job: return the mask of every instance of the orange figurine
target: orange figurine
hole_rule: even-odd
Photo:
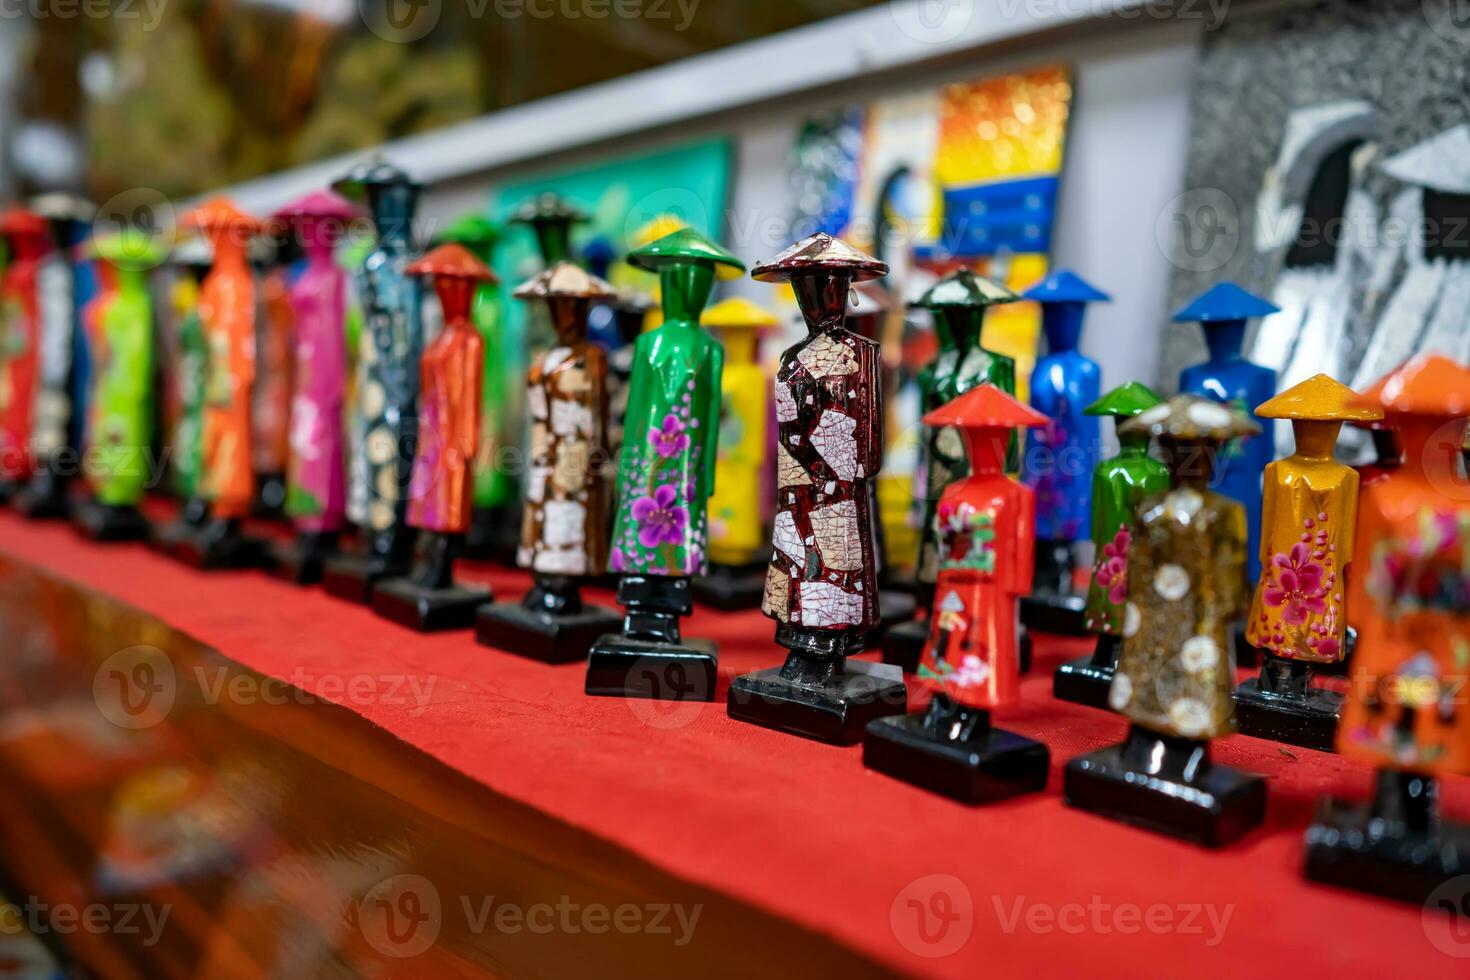
[[[1292,456],[1270,463],[1264,471],[1262,533],[1258,548],[1262,571],[1247,624],[1247,641],[1261,652],[1261,675],[1242,684],[1234,694],[1239,732],[1331,752],[1336,733],[1341,694],[1310,685],[1313,668],[1341,662],[1346,650],[1346,572],[1353,552],[1360,479],[1358,472],[1333,458],[1335,444],[1345,422],[1367,423],[1383,418],[1381,409],[1351,405],[1353,390],[1322,373],[1290,388],[1255,408],[1258,418],[1291,420],[1296,447]]]
[[[1034,566],[1035,492],[1005,473],[1006,456],[1016,429],[1047,425],[1048,417],[1024,405],[988,382],[923,416],[925,426],[960,428],[969,460],[969,474],[946,486],[936,508],[935,531],[938,544],[938,572],[928,639],[917,670],[918,681],[935,691],[927,711],[874,720],[868,726],[863,759],[869,767],[963,802],[978,803],[1043,789],[1050,764],[1046,745],[990,726],[990,711],[1016,702],[1019,694],[1019,655],[1016,632],[1017,601],[1032,590]]]
[[[1340,755],[1378,766],[1375,795],[1370,805],[1328,801],[1307,836],[1307,877],[1422,904],[1444,883],[1470,872],[1470,827],[1440,818],[1437,781],[1445,775],[1470,775],[1470,577],[1470,493],[1459,461],[1470,408],[1470,368],[1433,353],[1410,360],[1357,399],[1357,404],[1380,408],[1400,436],[1405,462],[1362,491],[1354,573],[1361,576],[1367,607],[1353,616],[1360,630],[1336,744]],[[1450,885],[1456,902],[1465,889]]]
[[[251,511],[255,487],[251,448],[251,403],[255,372],[255,345],[257,302],[254,275],[246,256],[251,239],[261,231],[261,224],[225,197],[215,197],[184,215],[180,225],[205,235],[213,245],[213,263],[201,286],[198,307],[206,349],[202,435],[203,451],[202,492],[209,505],[210,518],[199,535],[184,539],[177,553],[185,560],[202,568],[240,567],[258,564],[264,556],[261,546],[242,535],[241,523]]]
[[[407,522],[420,530],[419,553],[410,576],[381,582],[373,592],[373,607],[381,616],[422,631],[467,628],[473,625],[477,608],[491,598],[488,589],[455,587],[451,568],[469,527],[473,504],[473,463],[479,450],[485,342],[469,316],[478,285],[497,281],[491,270],[460,243],[441,245],[405,267],[408,275],[431,276],[443,311],[444,326],[423,352],[420,364],[419,432],[409,489]]]

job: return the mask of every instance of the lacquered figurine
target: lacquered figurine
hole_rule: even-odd
[[[639,336],[635,348],[609,568],[620,576],[617,600],[626,608],[622,632],[603,635],[590,651],[586,687],[587,694],[681,700],[711,700],[714,693],[716,659],[712,643],[682,640],[679,619],[691,611],[690,579],[707,570],[707,500],[714,486],[724,349],[700,328],[698,320],[719,269],[738,276],[745,268],[736,258],[692,229],[684,229],[634,250],[627,259],[634,266],[659,273],[664,317],[662,325]]]
[[[255,471],[256,499],[251,510],[255,516],[274,519],[282,517],[287,491],[287,471],[291,455],[290,426],[294,377],[293,345],[294,319],[292,292],[301,248],[292,235],[269,234],[257,240],[253,264],[257,271],[259,307],[256,342],[256,371],[252,394],[252,465]]]
[[[1260,433],[1246,415],[1208,399],[1182,394],[1119,425],[1119,436],[1154,435],[1170,467],[1171,489],[1140,504],[1128,562],[1128,600],[1123,627],[1124,639],[1108,702],[1131,723],[1125,742],[1070,760],[1065,770],[1064,793],[1068,804],[1209,846],[1220,846],[1249,831],[1263,819],[1266,799],[1264,780],[1210,761],[1210,740],[1234,732],[1233,689],[1236,670],[1227,630],[1245,607],[1246,517],[1239,503],[1209,489],[1214,459],[1227,440]]]
[[[985,312],[992,306],[1018,301],[1020,297],[999,283],[963,268],[943,278],[910,306],[930,310],[940,347],[935,360],[920,372],[918,379],[924,412],[936,410],[979,384],[991,383],[1013,397],[1016,391],[1016,371],[1014,359],[981,346]],[[924,488],[915,595],[920,608],[931,609],[938,564],[938,550],[934,519],[938,501],[946,485],[965,472],[966,464],[958,434],[952,430],[926,428],[923,442]],[[882,640],[884,661],[914,671],[930,629],[926,621],[917,620],[888,629]],[[1008,472],[1016,468],[1016,450],[1008,453]]]
[[[1005,474],[1006,456],[1015,428],[1048,425],[1048,417],[1023,405],[991,384],[984,384],[923,417],[926,425],[959,429],[964,440],[970,473],[948,484],[937,506],[938,574],[930,635],[917,671],[919,682],[934,692],[928,710],[870,722],[863,745],[866,766],[963,802],[980,803],[1044,789],[1049,769],[1049,751],[1043,743],[991,726],[991,711],[1015,703],[1019,697],[1019,660],[1016,631],[1017,600],[1031,592],[1033,583],[1035,492]]]
[[[877,572],[873,549],[870,481],[876,478],[882,462],[881,426],[882,400],[878,345],[846,329],[847,297],[853,283],[885,276],[887,265],[822,232],[795,244],[751,273],[760,282],[790,282],[807,325],[809,336],[783,353],[775,385],[777,504],[762,612],[776,621],[776,643],[790,651],[783,666],[740,676],[729,687],[729,717],[837,744],[857,742],[871,719],[905,711],[907,697],[901,677],[848,659],[861,650],[866,633],[879,624]]]
[[[513,211],[510,218],[511,222],[529,226],[535,235],[539,252],[548,268],[556,263],[571,260],[571,231],[574,225],[585,223],[588,219],[586,214],[574,204],[552,191],[545,191],[528,200]]]
[[[365,196],[378,238],[374,248],[364,259],[356,274],[356,294],[362,317],[355,389],[358,431],[350,433],[348,516],[368,537],[364,552],[328,560],[322,581],[329,594],[360,603],[369,603],[375,582],[407,573],[412,559],[415,531],[407,524],[408,492],[418,428],[419,365],[423,342],[421,318],[421,283],[405,271],[416,248],[411,225],[422,187],[401,170],[380,159],[357,167],[334,185],[350,199]]]
[[[482,643],[547,662],[582,660],[599,636],[618,626],[618,617],[606,610],[583,604],[580,591],[583,582],[605,570],[608,549],[606,457],[608,400],[606,355],[587,338],[589,306],[616,298],[614,287],[568,262],[560,262],[515,290],[516,298],[545,300],[559,344],[534,359],[527,377],[527,396],[531,425],[530,458],[518,565],[531,571],[535,585],[522,601],[482,608],[477,619],[477,636]]]
[[[519,444],[519,434],[513,423],[514,413],[507,411],[513,369],[510,363],[514,352],[503,348],[502,332],[504,316],[501,292],[497,284],[483,283],[477,287],[472,307],[472,320],[483,341],[485,351],[480,446],[475,465],[475,507],[465,549],[467,556],[494,556],[513,560],[520,525],[514,519],[519,489],[515,466],[508,465],[506,450]],[[459,243],[487,266],[493,266],[493,253],[501,235],[500,227],[476,210],[450,223],[436,238],[435,244]]]
[[[1101,396],[1101,371],[1097,363],[1078,350],[1087,303],[1110,301],[1110,296],[1068,271],[1055,271],[1023,294],[1023,298],[1040,303],[1048,353],[1036,362],[1030,381],[1030,405],[1052,419],[1046,427],[1029,431],[1022,459],[1022,480],[1036,492],[1036,594],[1022,600],[1020,616],[1027,626],[1044,632],[1081,635],[1086,631],[1083,612],[1086,599],[1073,587],[1073,551],[1077,542],[1089,538],[1091,482],[1101,439],[1099,419],[1084,410]]]
[[[15,500],[18,511],[31,518],[62,518],[71,513],[67,489],[72,477],[80,472],[81,424],[73,416],[73,386],[77,375],[74,351],[80,326],[80,247],[86,239],[97,210],[86,201],[66,193],[48,193],[31,200],[31,210],[47,221],[51,247],[43,254],[37,273],[37,293],[40,319],[38,385],[31,426],[36,468],[33,477]]]
[[[1470,872],[1470,825],[1445,819],[1438,810],[1438,783],[1441,777],[1470,774],[1470,712],[1465,692],[1470,689],[1470,506],[1457,459],[1470,413],[1470,369],[1435,354],[1415,357],[1355,400],[1355,404],[1381,409],[1400,436],[1407,464],[1362,490],[1353,572],[1363,578],[1368,607],[1355,617],[1360,631],[1336,742],[1340,755],[1377,766],[1376,788],[1369,804],[1327,800],[1307,835],[1306,872],[1311,879],[1419,903],[1426,903],[1435,889]],[[1464,888],[1449,884],[1449,901],[1458,902]]]
[[[177,415],[169,444],[172,451],[170,462],[171,485],[175,495],[182,503],[178,519],[173,525],[155,530],[153,546],[167,553],[172,553],[175,543],[195,533],[207,519],[208,505],[202,495],[203,441],[203,422],[207,352],[198,305],[199,294],[212,262],[212,248],[205,238],[192,238],[176,243],[169,259],[175,267],[175,280],[169,298],[173,311],[175,357],[173,381]]]
[[[32,419],[38,370],[38,351],[41,334],[41,309],[38,292],[38,277],[42,259],[49,246],[46,221],[30,210],[12,206],[0,215],[0,235],[5,241],[9,257],[0,281],[0,381],[0,503],[16,495],[35,472],[35,458],[32,443]]]
[[[390,620],[423,632],[472,627],[477,608],[491,598],[487,588],[455,586],[452,569],[469,527],[473,505],[473,467],[480,439],[482,374],[484,366],[483,342],[469,316],[477,285],[496,281],[492,272],[462,245],[442,245],[406,267],[409,275],[431,276],[443,313],[443,327],[423,352],[420,375],[418,443],[409,490],[407,522],[421,532],[418,551],[410,576],[379,581],[373,591],[373,610]]]
[[[1129,555],[1138,507],[1143,500],[1169,488],[1169,470],[1163,463],[1149,455],[1150,434],[1137,432],[1126,434],[1119,432],[1119,455],[1096,464],[1091,491],[1091,534],[1096,550],[1084,612],[1084,627],[1097,638],[1093,654],[1060,665],[1053,679],[1053,695],[1060,699],[1105,709],[1121,646],[1127,611]],[[1159,395],[1140,383],[1131,382],[1113,390],[1084,410],[1090,416],[1113,416],[1116,425],[1160,404]]]
[[[347,354],[346,339],[347,292],[346,274],[335,258],[335,246],[359,211],[348,200],[330,190],[319,190],[296,199],[277,212],[277,218],[286,222],[305,252],[305,266],[289,287],[288,295],[294,327],[291,339],[293,356],[289,454],[284,509],[296,531],[295,542],[273,550],[276,574],[302,585],[321,581],[325,560],[335,554],[345,522],[346,490],[344,423]]]
[[[208,236],[213,246],[213,264],[202,285],[199,303],[201,324],[206,350],[202,444],[201,491],[209,506],[209,518],[198,534],[180,541],[177,556],[202,568],[257,566],[264,556],[261,545],[243,534],[242,523],[249,514],[256,493],[251,448],[251,398],[254,379],[257,299],[254,277],[246,256],[250,238],[261,230],[258,221],[224,198],[214,198],[185,215],[180,224]]]
[[[150,475],[148,462],[154,418],[154,320],[149,274],[163,259],[162,250],[144,233],[129,230],[92,239],[91,252],[98,261],[98,272],[106,286],[84,310],[84,325],[89,337],[93,363],[86,458],[90,461],[85,475],[93,500],[76,514],[79,529],[96,540],[141,540],[149,535],[149,524],[138,509]]]
[[[769,551],[769,522],[773,511],[774,469],[770,464],[774,438],[774,415],[771,404],[772,378],[761,356],[760,343],[764,335],[780,325],[776,314],[738,296],[711,306],[700,319],[703,327],[715,331],[726,352],[722,383],[719,448],[714,489],[708,505],[710,516],[710,573],[694,581],[695,598],[722,611],[759,607],[763,595]]]
[[[1342,694],[1310,685],[1315,667],[1339,663],[1346,653],[1346,585],[1354,544],[1360,482],[1358,472],[1334,459],[1334,447],[1344,422],[1381,419],[1379,409],[1351,406],[1355,392],[1326,375],[1316,375],[1255,408],[1260,418],[1291,420],[1295,441],[1294,455],[1271,463],[1265,471],[1263,502],[1263,534],[1258,546],[1264,574],[1257,585],[1247,625],[1247,641],[1261,652],[1261,674],[1243,683],[1235,693],[1239,732],[1325,751],[1333,750]]]
[[[1214,286],[1175,314],[1174,323],[1200,322],[1209,353],[1206,362],[1182,370],[1179,381],[1180,391],[1215,400],[1249,415],[1259,428],[1261,420],[1251,412],[1276,394],[1276,372],[1246,360],[1242,353],[1248,320],[1279,312],[1279,308],[1228,281]],[[1261,437],[1230,442],[1218,462],[1215,490],[1241,503],[1246,509],[1250,542],[1259,541],[1261,529],[1262,483],[1265,468],[1274,458],[1274,438],[1269,430]],[[1253,549],[1248,559],[1248,588],[1258,581],[1261,570],[1259,557]]]

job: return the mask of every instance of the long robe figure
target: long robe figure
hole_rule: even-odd
[[[1171,488],[1140,503],[1128,561],[1128,595],[1122,648],[1109,695],[1109,705],[1131,722],[1126,741],[1071,760],[1065,771],[1064,794],[1069,804],[1210,846],[1220,846],[1249,830],[1264,818],[1264,781],[1210,761],[1210,740],[1233,733],[1234,659],[1228,636],[1229,624],[1243,612],[1246,521],[1242,505],[1209,489],[1215,458],[1226,441],[1260,432],[1244,413],[1196,396],[1182,395],[1142,412],[1118,427],[1120,436],[1154,435],[1170,467]]]
[[[762,611],[776,622],[776,643],[790,651],[783,666],[745,675],[733,682],[728,703],[730,717],[834,743],[849,744],[860,739],[867,720],[904,710],[903,683],[848,669],[847,656],[861,650],[867,634],[879,624],[877,573],[872,534],[871,487],[882,464],[882,395],[879,345],[846,329],[847,297],[853,283],[885,276],[887,265],[822,232],[796,243],[751,273],[760,282],[790,282],[807,325],[807,337],[783,353],[775,384],[777,500]]]
[[[1165,465],[1149,455],[1150,436],[1146,433],[1119,434],[1119,455],[1096,464],[1091,490],[1091,536],[1096,548],[1084,610],[1084,628],[1097,637],[1093,654],[1062,664],[1053,678],[1054,697],[1105,709],[1126,622],[1129,560],[1138,506],[1146,498],[1167,490],[1170,473]],[[1091,416],[1112,416],[1119,424],[1161,403],[1157,393],[1135,381],[1116,388],[1084,410]]]
[[[333,553],[345,523],[346,479],[344,451],[347,289],[346,274],[336,260],[335,249],[347,226],[358,214],[356,207],[335,192],[320,189],[295,200],[277,212],[277,217],[289,223],[305,251],[305,266],[287,288],[293,323],[289,442],[284,509],[296,531],[296,542],[276,551],[277,573],[302,585],[321,581],[325,559]]]
[[[527,400],[532,427],[529,466],[518,565],[532,571],[534,586],[521,603],[497,605],[479,612],[476,632],[482,643],[548,662],[582,660],[598,637],[618,624],[611,612],[583,605],[580,589],[584,581],[605,569],[607,557],[607,361],[603,349],[588,340],[589,306],[613,300],[618,294],[611,285],[568,262],[560,262],[517,288],[514,295],[523,300],[545,300],[558,344],[534,359],[527,376]]]
[[[1236,692],[1237,720],[1243,733],[1330,751],[1335,740],[1341,694],[1310,686],[1313,669],[1340,662],[1346,654],[1346,588],[1354,545],[1360,481],[1357,471],[1333,459],[1334,447],[1344,421],[1368,422],[1381,418],[1381,410],[1351,405],[1355,392],[1326,375],[1316,375],[1255,408],[1258,417],[1291,420],[1296,449],[1289,457],[1270,463],[1264,474],[1262,535],[1257,549],[1264,572],[1256,587],[1247,626],[1247,640],[1263,653],[1260,676],[1246,681]]]
[[[1460,879],[1470,865],[1470,827],[1443,818],[1438,811],[1438,780],[1470,774],[1470,712],[1464,698],[1470,687],[1470,508],[1458,459],[1470,414],[1470,368],[1431,353],[1412,359],[1362,394],[1353,404],[1382,410],[1400,436],[1408,463],[1363,489],[1359,510],[1353,574],[1362,577],[1366,608],[1354,616],[1359,631],[1336,743],[1340,755],[1377,767],[1376,787],[1371,804],[1331,801],[1308,832],[1306,871],[1309,878],[1423,904],[1441,886]]]
[[[37,381],[41,318],[38,285],[39,266],[48,247],[46,222],[37,213],[13,206],[0,215],[0,233],[8,248],[9,260],[0,279],[0,500],[8,500],[33,475],[35,462],[32,441],[32,419]]]
[[[870,767],[962,801],[975,803],[1043,789],[1049,769],[1049,752],[1044,744],[990,727],[990,713],[1019,699],[1019,656],[1016,625],[1017,601],[1033,589],[1035,492],[1005,474],[1006,455],[1015,428],[1047,425],[1047,416],[1024,406],[992,384],[977,387],[924,417],[925,424],[960,430],[970,473],[952,482],[942,495],[936,512],[939,568],[930,635],[916,673],[921,683],[935,691],[927,711],[871,722],[864,743],[864,762]]]
[[[420,367],[418,444],[413,463],[406,516],[409,524],[420,531],[420,547],[409,576],[381,581],[373,590],[373,610],[393,621],[423,631],[471,627],[478,607],[491,598],[487,589],[455,586],[452,563],[461,550],[471,521],[473,506],[473,469],[480,442],[483,340],[469,318],[477,285],[496,281],[492,272],[461,244],[441,245],[405,267],[409,275],[431,276],[443,313],[443,327],[423,352]]]
[[[1215,400],[1249,415],[1259,428],[1267,429],[1252,410],[1276,394],[1276,372],[1246,360],[1242,354],[1248,320],[1280,312],[1276,306],[1251,294],[1232,283],[1224,282],[1213,287],[1173,315],[1176,323],[1200,322],[1209,353],[1205,362],[1183,369],[1179,379],[1179,391]],[[1261,437],[1250,437],[1232,441],[1218,461],[1215,489],[1242,504],[1247,514],[1249,541],[1259,541],[1261,529],[1262,483],[1264,471],[1275,455],[1274,433],[1268,429]],[[1247,583],[1252,586],[1261,576],[1260,558],[1252,548],[1247,565]]]
[[[602,636],[590,651],[586,690],[588,694],[707,701],[714,695],[715,657],[711,644],[683,642],[678,621],[691,610],[690,578],[707,570],[707,500],[713,488],[718,448],[718,421],[724,353],[721,345],[702,330],[698,320],[718,273],[739,275],[745,269],[739,260],[694,230],[685,228],[634,250],[627,259],[632,265],[659,274],[663,314],[662,325],[639,336],[635,344],[608,569],[620,575],[618,600],[625,608],[623,631]]]
[[[348,198],[365,197],[376,232],[375,247],[365,256],[356,273],[356,293],[362,316],[355,387],[357,431],[349,432],[350,456],[347,516],[364,531],[368,542],[363,553],[327,561],[323,579],[327,592],[340,598],[368,604],[376,581],[405,574],[411,561],[415,535],[407,522],[408,490],[418,429],[419,364],[422,350],[421,283],[405,271],[415,251],[412,223],[422,187],[401,170],[382,160],[372,160],[354,169],[333,185]]]

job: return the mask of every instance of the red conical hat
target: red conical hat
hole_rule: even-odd
[[[1431,353],[1419,355],[1407,361],[1354,399],[1352,403],[1379,407],[1389,414],[1403,414],[1433,417],[1453,418],[1470,415],[1470,369],[1443,355]]]
[[[0,213],[0,234],[8,236],[28,235],[37,236],[45,235],[47,231],[47,224],[44,218],[33,211],[17,206],[11,206]]]
[[[182,226],[203,231],[235,229],[258,233],[262,226],[259,220],[242,210],[228,197],[220,196],[208,200],[183,215],[178,223]]]
[[[1046,425],[1051,421],[1048,417],[1024,405],[992,384],[987,383],[968,391],[940,407],[924,415],[922,421],[929,426],[950,426],[968,429],[1034,427]]]
[[[410,275],[428,275],[467,279],[497,284],[498,279],[487,266],[463,245],[456,243],[448,243],[435,248],[408,265],[405,270]]]

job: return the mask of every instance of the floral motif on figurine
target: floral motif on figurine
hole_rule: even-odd
[[[704,566],[706,526],[692,523],[691,501],[697,491],[694,476],[703,464],[704,441],[698,438],[699,419],[692,417],[691,404],[694,382],[690,382],[678,403],[655,425],[650,427],[643,445],[627,444],[624,448],[625,488],[621,497],[626,508],[609,560],[613,572],[638,572],[677,576],[697,574]]]

